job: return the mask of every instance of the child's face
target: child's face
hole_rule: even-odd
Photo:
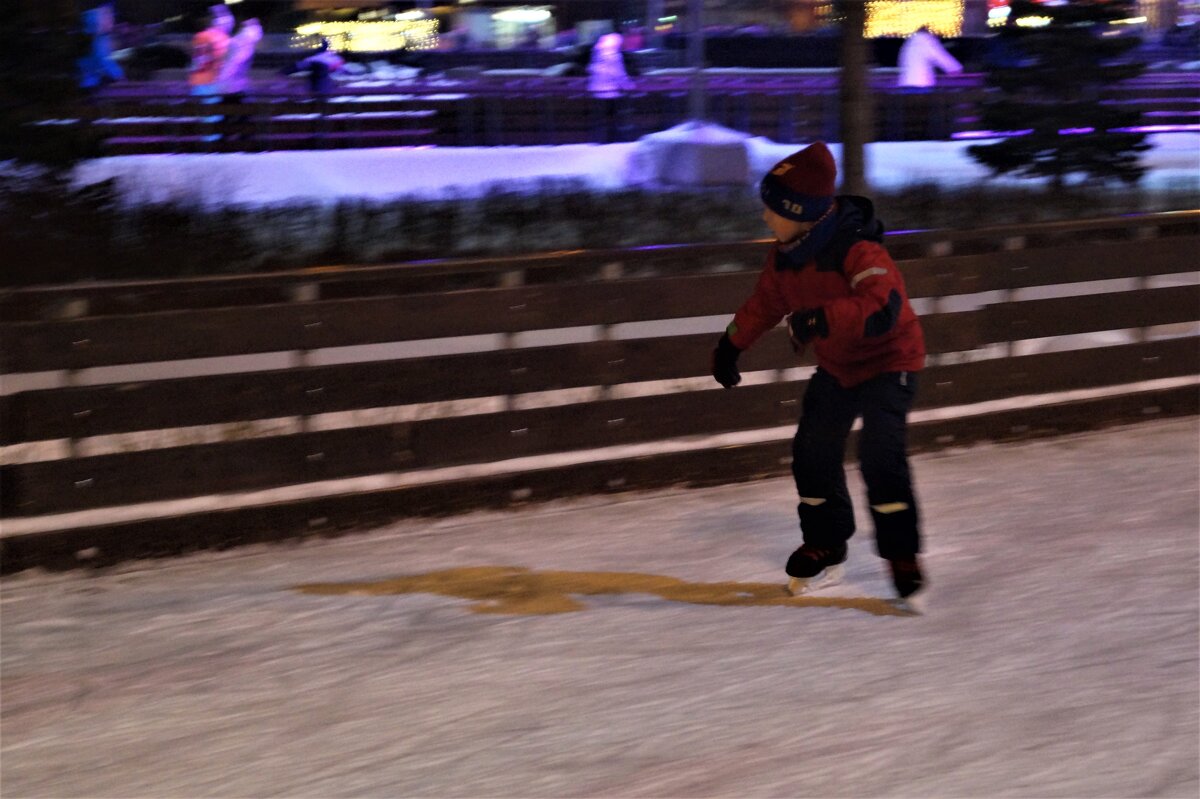
[[[788,219],[778,214],[764,205],[763,217],[764,221],[779,242],[788,242],[802,235],[813,227],[814,222],[799,222]]]

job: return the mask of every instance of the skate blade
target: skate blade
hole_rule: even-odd
[[[912,615],[925,615],[927,608],[928,597],[927,590],[924,589],[909,596],[909,597],[896,600],[896,606],[900,609]]]
[[[787,589],[791,595],[798,596],[811,593],[817,590],[835,585],[841,582],[844,576],[845,570],[842,563],[829,567],[811,578],[805,578],[789,577]]]

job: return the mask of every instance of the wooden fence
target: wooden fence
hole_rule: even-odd
[[[1,568],[62,567],[369,526],[402,516],[452,513],[580,494],[747,479],[787,470],[787,435],[734,445],[712,437],[794,424],[804,380],[780,329],[743,357],[743,371],[759,377],[730,392],[705,379],[714,338],[755,281],[766,243],[739,244],[666,247],[170,281],[71,285],[0,293],[0,369],[9,381],[39,377],[43,384],[0,396],[0,442],[13,457],[0,468]],[[1133,389],[1128,384],[1200,373],[1196,336],[1134,336],[1128,343],[982,358],[961,356],[1032,339],[1193,323],[1200,319],[1195,253],[1200,242],[1200,211],[1123,218],[958,232],[903,233],[888,237],[914,298],[927,306],[923,321],[933,362],[923,377],[918,408],[942,409],[1019,396],[1121,386],[1097,396],[918,421],[911,430],[914,449],[1079,430],[1154,415],[1191,414],[1200,411],[1195,384]],[[1070,285],[1120,278],[1133,284],[1095,293]],[[187,501],[222,494],[218,507],[189,508]],[[254,354],[277,359],[266,365],[241,365]],[[213,433],[199,443],[186,436],[197,431]]]
[[[459,83],[417,80],[391,86],[345,88],[326,100],[312,100],[284,81],[258,83],[242,103],[210,104],[162,86],[124,86],[105,93],[79,112],[78,123],[90,125],[101,132],[108,155],[158,152],[205,152],[415,145],[492,146],[627,141],[677,125],[688,118],[689,76],[671,73],[638,77],[636,89],[613,103],[597,100],[586,91],[586,79],[512,75]],[[709,120],[728,127],[778,141],[840,140],[837,73],[814,75],[735,72],[708,75]],[[979,75],[944,77],[932,93],[899,92],[890,73],[872,77],[876,141],[936,140],[979,128],[978,103],[985,93]],[[1194,125],[1200,108],[1194,75],[1154,74],[1107,88],[1104,101],[1139,108],[1147,125]]]
[[[112,101],[81,110],[80,119],[102,133],[105,154],[120,155],[162,152],[218,152],[418,145],[468,146],[545,145],[636,140],[640,136],[673,127],[689,118],[687,89],[654,91],[638,90],[610,102],[595,99],[582,86],[566,90],[417,93],[399,92],[392,96],[346,95],[322,100],[261,95],[239,103],[204,104],[192,98],[152,98]],[[800,94],[793,90],[711,92],[709,119],[729,127],[781,141],[839,140],[837,94]],[[947,89],[933,94],[895,95],[880,100],[876,138],[880,141],[942,139],[967,124],[963,110],[972,108],[977,91]]]

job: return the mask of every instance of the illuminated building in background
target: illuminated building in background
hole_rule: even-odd
[[[941,38],[964,36],[964,17],[971,0],[867,0],[867,37],[908,36],[919,27],[925,26]],[[1180,16],[1187,16],[1189,6],[1200,12],[1200,0],[1137,0],[1136,9],[1130,17],[1115,24],[1146,27],[1155,30],[1166,29],[1176,22]],[[987,27],[995,29],[1005,25],[1012,10],[1011,0],[987,0]],[[1023,27],[1038,27],[1049,23],[1049,16],[1036,13],[1036,8],[1033,12],[1013,21]],[[1032,0],[1034,5],[1063,5],[1084,0]]]
[[[868,0],[865,34],[867,38],[891,37],[907,37],[923,25],[940,38],[960,37],[963,29],[964,0]]]
[[[587,40],[593,26],[627,25],[660,34],[685,30],[688,0],[544,0],[538,5],[528,5],[516,0],[250,0],[222,0],[236,5],[239,17],[257,15],[268,23],[268,33],[284,33],[293,49],[310,49],[324,37],[337,51],[380,52],[445,48],[503,49],[552,46],[559,31],[574,32],[564,40]],[[868,38],[906,38],[922,25],[942,39],[987,36],[1007,23],[1014,0],[859,0],[867,6],[866,33]],[[835,0],[703,0],[707,25],[724,30],[756,30],[782,35],[832,32],[840,22]],[[1200,0],[1136,0],[1130,19],[1116,29],[1156,32],[1200,18]],[[117,0],[119,7],[129,6],[133,17],[150,18],[150,8],[178,8],[185,0]],[[1037,6],[1099,1],[1095,0],[1031,0],[1033,11],[1013,23],[1028,26],[1044,25],[1050,16],[1036,14]],[[643,18],[655,14],[656,24],[646,25]]]
[[[553,6],[485,6],[472,2],[395,11],[392,6],[376,4],[369,8],[364,2],[352,9],[338,7],[347,0],[299,0],[297,9],[317,13],[319,17],[295,26],[290,45],[297,49],[311,49],[327,39],[333,49],[345,52],[385,52],[403,50],[434,50],[442,44],[439,32],[452,30],[476,44],[499,49],[527,46],[539,46],[543,41],[552,40],[556,29]]]
[[[1005,25],[1011,11],[1011,0],[865,0],[867,7],[866,34],[867,38],[906,37],[923,25],[941,38],[983,34]],[[1200,0],[1137,0],[1133,15],[1118,24],[1146,27],[1151,30],[1163,30],[1180,21],[1200,16]],[[792,0],[787,14],[793,31],[810,31],[836,23],[835,5],[830,0]],[[1014,23],[1029,27],[1047,24],[1049,16],[1036,14],[1036,10]],[[1034,5],[1060,5],[1076,2],[1092,2],[1096,0],[1031,0]]]
[[[1137,0],[1131,16],[1113,24],[1133,26],[1143,26],[1150,30],[1165,30],[1184,18],[1200,14],[1200,0]],[[1007,24],[1012,13],[1012,0],[988,0],[988,27],[999,28]],[[1020,27],[1037,27],[1049,24],[1050,17],[1039,14],[1035,11],[1012,22]],[[1047,6],[1066,5],[1080,0],[1031,0],[1034,4]]]
[[[322,40],[328,40],[332,49],[345,52],[382,52],[398,50],[425,50],[436,49],[438,45],[438,23],[436,19],[428,19],[419,11],[399,14],[387,19],[347,20],[310,22],[297,27],[291,43],[294,48],[307,49],[318,46]]]
[[[490,43],[499,49],[508,49],[525,46],[539,46],[541,42],[552,38],[556,29],[552,6],[510,6],[508,7],[462,9],[457,17],[461,28],[469,31],[473,41]]]

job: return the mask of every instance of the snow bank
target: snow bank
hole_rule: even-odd
[[[409,147],[252,153],[111,156],[79,165],[75,176],[79,185],[114,179],[123,198],[132,204],[173,201],[211,206],[262,206],[298,202],[332,203],[348,199],[379,200],[406,198],[469,198],[496,191],[535,191],[555,182],[601,191],[654,184],[752,183],[772,165],[804,144],[779,143],[711,125],[684,126],[648,136],[635,143],[483,148]],[[989,182],[995,185],[1030,185],[1030,181],[1011,178],[993,178],[966,153],[973,141],[876,142],[867,147],[867,174],[875,190],[891,191],[922,183],[954,188]],[[1149,170],[1141,185],[1150,189],[1190,189],[1200,197],[1200,133],[1151,134],[1152,149],[1142,156]],[[835,158],[841,162],[841,145],[830,145]]]

